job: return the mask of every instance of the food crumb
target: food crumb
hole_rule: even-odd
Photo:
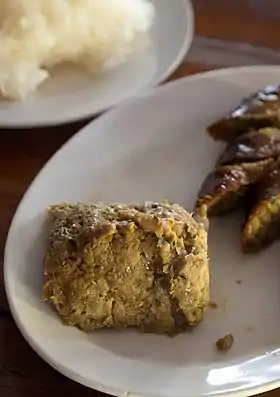
[[[218,308],[218,304],[215,302],[209,302],[209,308],[213,309],[217,309]]]
[[[232,334],[228,334],[222,338],[218,339],[216,343],[216,346],[218,350],[223,351],[228,351],[232,346],[235,340]]]

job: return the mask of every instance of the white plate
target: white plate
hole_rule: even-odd
[[[50,78],[39,89],[33,97],[23,102],[13,102],[0,100],[0,127],[12,127],[23,128],[37,126],[48,126],[70,122],[95,115],[124,100],[137,94],[152,86],[156,85],[167,78],[183,60],[192,42],[194,29],[193,16],[193,10],[189,0],[152,0],[156,11],[156,16],[151,35],[151,45],[149,49],[134,57],[133,59],[106,76],[99,79],[95,79],[84,71],[60,67],[53,71]]]
[[[280,82],[280,67],[244,67],[201,74],[160,88],[148,96],[133,101],[109,112],[88,126],[70,140],[49,162],[30,187],[18,209],[9,232],[5,255],[5,279],[7,293],[13,315],[25,338],[41,357],[65,375],[90,387],[119,396],[193,397],[235,392],[240,395],[257,393],[280,385],[280,304],[280,283],[279,242],[258,256],[245,257],[240,253],[239,234],[241,219],[229,217],[213,222],[210,235],[210,253],[212,260],[212,300],[218,303],[218,309],[209,309],[204,322],[195,331],[172,338],[128,332],[96,332],[88,335],[76,329],[63,326],[55,314],[41,299],[41,286],[43,277],[44,223],[46,206],[61,201],[103,201],[135,202],[168,198],[192,209],[201,182],[213,165],[222,148],[205,134],[205,127],[228,110],[246,95],[268,84]],[[227,354],[218,354],[215,348],[215,340],[231,331],[237,341]]]

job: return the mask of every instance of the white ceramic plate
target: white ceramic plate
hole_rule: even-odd
[[[133,59],[106,76],[99,79],[95,79],[84,71],[64,68],[57,68],[50,77],[31,98],[23,102],[13,102],[0,100],[0,127],[13,127],[22,128],[36,126],[47,126],[65,123],[95,115],[124,100],[135,95],[140,92],[165,80],[176,68],[184,58],[191,44],[193,37],[193,10],[189,0],[152,0],[156,11],[156,16],[151,35],[151,45],[149,49],[134,57]]]
[[[280,385],[280,304],[280,283],[279,242],[258,256],[241,256],[239,244],[239,231],[242,219],[234,216],[212,222],[209,244],[212,261],[212,300],[218,304],[217,310],[209,309],[204,322],[190,334],[184,334],[171,339],[163,336],[143,335],[136,332],[95,332],[89,335],[75,329],[63,326],[54,312],[41,299],[41,288],[43,276],[44,226],[46,205],[63,201],[137,202],[167,198],[192,209],[200,184],[213,165],[223,146],[210,140],[205,131],[205,127],[228,110],[246,95],[268,84],[280,82],[280,67],[246,67],[200,74],[163,87],[146,96],[112,110],[88,126],[70,140],[49,162],[33,183],[19,206],[9,233],[5,255],[5,278],[7,294],[13,315],[24,336],[41,357],[65,375],[90,387],[119,396],[189,397],[235,393],[240,395],[257,393]],[[232,350],[225,354],[218,354],[215,348],[215,340],[231,331],[236,340]]]

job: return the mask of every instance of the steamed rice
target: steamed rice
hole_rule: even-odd
[[[78,63],[83,65],[95,74],[105,72],[123,63],[144,41],[153,21],[154,11],[152,4],[146,0],[0,0],[0,91],[3,96],[13,99],[24,99],[41,84],[44,80],[48,78],[51,67],[65,61]]]

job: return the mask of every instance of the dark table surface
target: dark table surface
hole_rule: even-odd
[[[15,210],[27,187],[40,169],[56,150],[86,123],[86,121],[66,126],[48,129],[37,129],[22,131],[0,130],[0,268],[0,397],[43,397],[78,393],[82,397],[97,395],[98,393],[75,383],[61,375],[50,367],[36,355],[24,340],[11,317],[5,297],[2,269],[6,235]],[[235,0],[234,2],[221,0],[194,0],[196,12],[196,31],[197,35],[193,49],[186,60],[171,78],[172,79],[221,66],[239,65],[258,63],[279,63],[280,35],[280,25],[278,17],[280,13],[280,2],[273,0]],[[280,396],[280,389],[266,394],[270,397]],[[246,48],[242,43],[249,44]]]

